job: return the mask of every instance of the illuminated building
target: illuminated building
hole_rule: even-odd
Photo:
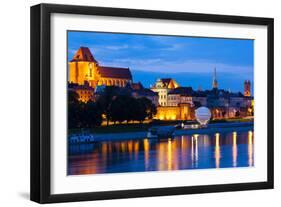
[[[194,113],[191,112],[192,109],[191,108],[189,104],[181,104],[178,106],[161,106],[157,107],[157,113],[155,117],[154,117],[155,119],[166,120],[190,120],[194,119]]]
[[[253,116],[254,112],[253,99],[251,95],[251,84],[249,80],[244,81],[244,94],[239,92],[235,93],[218,88],[217,72],[215,67],[213,75],[211,90],[201,90],[195,91],[190,87],[180,87],[178,83],[172,78],[166,78],[158,79],[150,89],[145,87],[139,82],[134,84],[130,68],[113,67],[101,66],[93,56],[89,48],[85,47],[80,47],[76,52],[69,64],[69,75],[68,79],[71,86],[69,89],[75,91],[78,95],[81,102],[95,101],[103,92],[106,86],[118,86],[116,90],[118,94],[128,94],[136,98],[147,97],[157,108],[157,113],[154,118],[164,120],[193,120],[196,109],[201,106],[208,107],[212,114],[212,119],[217,119],[237,117]]]
[[[201,91],[203,90],[193,91],[192,87],[181,87],[173,82],[169,82],[173,79],[159,79],[151,89],[158,92],[159,101],[159,105],[157,108],[157,113],[155,117],[156,119],[167,120],[193,120],[194,118],[196,108],[203,106],[208,107],[210,110],[212,115],[212,119],[219,119],[240,117],[253,116],[254,109],[253,104],[253,97],[250,96],[250,82],[245,80],[245,88],[247,92],[245,96],[239,92],[235,93],[218,88],[218,84],[216,70],[215,68],[212,83],[213,88],[210,90]]]
[[[251,96],[251,84],[249,80],[245,80],[244,85],[244,96],[249,97]]]
[[[68,90],[76,92],[78,96],[78,101],[80,101],[86,103],[90,101],[94,101],[94,90],[93,88],[89,86],[87,82],[86,81],[84,85],[73,84],[69,84],[68,86]]]
[[[190,87],[180,87],[178,83],[174,80],[170,78],[165,78],[161,79],[158,79],[155,84],[151,89],[153,91],[157,93],[158,93],[158,101],[159,105],[157,108],[157,113],[155,117],[155,119],[166,120],[187,120],[192,118],[191,115],[191,107],[192,100],[191,96],[192,88]]]
[[[179,86],[179,84],[174,80],[170,78],[161,78],[163,79],[158,79],[155,84],[151,89],[153,91],[158,93],[158,97],[159,99],[158,101],[160,106],[167,106],[168,104],[168,92],[172,89],[178,88]]]
[[[178,106],[180,104],[190,104],[192,107],[193,103],[192,98],[192,93],[193,91],[191,87],[180,87],[173,89],[168,92],[168,95],[167,106]]]
[[[75,54],[72,59],[69,63],[69,82],[78,84],[83,85],[87,81],[90,87],[94,88],[99,85],[114,86],[125,87],[128,82],[132,82],[132,76],[129,68],[114,67],[100,66],[96,59],[93,56],[89,48],[85,47],[80,47]]]

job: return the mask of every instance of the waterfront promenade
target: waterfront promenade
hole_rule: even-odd
[[[174,135],[176,136],[189,135],[195,134],[218,133],[216,132],[225,133],[235,131],[240,132],[238,131],[244,130],[242,131],[249,130],[253,130],[253,123],[254,122],[251,121],[247,122],[234,122],[220,123],[216,123],[208,124],[207,128],[191,129],[178,129],[176,130]],[[113,133],[109,133],[97,134],[93,133],[94,138],[96,141],[100,141],[129,140],[133,140],[147,138],[147,131],[140,131],[139,132],[135,132]]]

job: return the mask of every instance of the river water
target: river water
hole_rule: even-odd
[[[88,144],[76,144],[68,146],[68,175],[96,174],[103,173],[137,172],[150,171],[162,171],[171,170],[194,169],[219,168],[240,167],[249,167],[254,166],[254,132],[246,128],[238,131],[232,131],[221,133],[198,134],[178,136],[171,139],[164,139],[160,140],[147,138],[135,140],[106,141]]]

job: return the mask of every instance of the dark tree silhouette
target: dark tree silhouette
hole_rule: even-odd
[[[102,122],[102,111],[98,105],[96,103],[92,102],[83,103],[78,101],[79,97],[77,93],[73,91],[68,91],[68,128],[88,128],[98,126],[100,126]]]
[[[71,128],[76,128],[78,126],[79,112],[80,108],[79,107],[79,102],[78,100],[79,96],[76,92],[72,91],[68,91],[68,127]]]
[[[151,119],[157,114],[157,107],[153,104],[151,100],[145,97],[140,98],[138,100],[144,105],[146,114],[146,118]]]
[[[68,90],[68,103],[70,104],[74,103],[78,103],[79,101],[78,102],[79,98],[79,95],[74,91]]]
[[[110,117],[110,110],[113,99],[118,95],[118,87],[114,86],[107,86],[104,90],[99,96],[97,102],[97,103],[102,110],[105,115],[107,123],[107,127],[109,125]]]
[[[97,127],[95,126],[100,126],[102,122],[102,110],[98,107],[96,103],[92,102],[88,102],[87,104],[83,104],[83,109],[81,115],[82,116],[81,118],[83,125],[84,126],[88,128]]]
[[[121,123],[125,121],[127,122],[134,121],[139,121],[141,124],[146,118],[151,119],[157,112],[157,108],[152,102],[152,101],[144,97],[142,98],[135,98],[125,91],[120,90],[120,88],[114,86],[110,86],[105,88],[103,92],[99,94],[96,102],[91,102],[83,103],[78,101],[79,97],[77,93],[69,91],[68,98],[68,122],[69,128],[92,128],[101,125],[102,121],[102,114],[104,114],[106,118],[107,125],[109,125],[109,121],[117,122]]]
[[[129,115],[128,104],[130,97],[126,96],[117,96],[112,102],[112,103],[109,110],[110,118],[114,123],[117,121],[120,123],[126,120],[128,120]]]

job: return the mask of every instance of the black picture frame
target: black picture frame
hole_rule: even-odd
[[[268,18],[220,15],[206,14],[143,10],[112,8],[64,5],[46,4],[40,4],[31,7],[31,52],[30,56],[31,70],[31,152],[30,197],[31,200],[39,203],[45,203],[112,199],[142,197],[151,196],[159,196],[187,194],[249,190],[262,189],[270,189],[274,187],[274,148],[273,144],[274,124],[274,112],[273,101],[274,89],[273,66],[274,38],[274,19]],[[51,142],[50,144],[51,116],[50,104],[51,97],[50,90],[51,86],[50,55],[50,34],[51,30],[50,25],[50,15],[54,13],[61,13],[91,15],[122,17],[147,18],[156,19],[202,22],[211,22],[256,25],[262,25],[267,26],[267,39],[268,43],[267,54],[268,61],[267,70],[268,77],[267,82],[267,91],[268,95],[267,100],[267,110],[268,114],[267,125],[268,129],[267,140],[267,173],[268,177],[266,182],[256,182],[232,184],[207,185],[199,186],[177,187],[146,189],[129,190],[98,192],[91,192],[68,194],[50,194],[51,184],[50,172],[51,168],[50,152]]]

